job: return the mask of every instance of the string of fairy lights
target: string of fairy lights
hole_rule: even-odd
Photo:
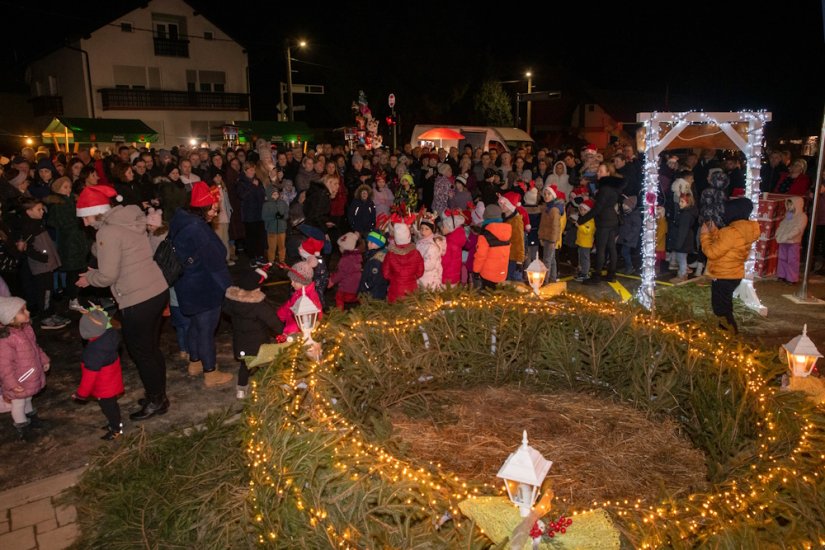
[[[389,484],[406,484],[408,493],[406,503],[437,519],[448,511],[459,529],[463,521],[457,503],[482,494],[503,494],[502,486],[474,485],[432,463],[426,469],[396,457],[383,448],[370,442],[366,434],[337,410],[333,389],[321,383],[321,378],[340,369],[349,332],[374,330],[382,334],[399,335],[415,331],[435,316],[458,309],[517,310],[543,315],[575,315],[582,307],[611,318],[625,311],[610,303],[597,303],[579,295],[567,295],[564,302],[538,299],[530,295],[462,295],[460,303],[434,295],[426,306],[417,306],[405,318],[356,320],[335,328],[330,322],[318,329],[324,335],[327,349],[319,362],[308,361],[299,345],[289,348],[283,389],[292,397],[285,400],[281,426],[267,426],[254,414],[247,415],[250,432],[245,448],[253,474],[250,489],[255,487],[255,478],[281,496],[290,492],[297,509],[305,515],[308,525],[323,532],[334,548],[358,548],[360,534],[351,526],[336,525],[322,503],[310,503],[301,486],[292,482],[293,474],[286,466],[279,466],[263,435],[266,428],[280,433],[327,434],[325,446],[331,448],[335,469],[350,476],[352,483],[377,474]],[[642,537],[641,548],[655,548],[669,542],[656,530],[657,525],[677,525],[684,539],[701,533],[713,536],[732,524],[734,517],[756,520],[767,507],[766,500],[776,483],[789,483],[799,479],[819,483],[822,479],[825,455],[812,444],[824,440],[825,426],[808,413],[793,412],[799,428],[791,453],[776,452],[778,424],[773,408],[773,393],[752,354],[732,344],[727,336],[723,345],[717,345],[700,326],[689,324],[671,324],[641,313],[633,318],[634,328],[665,333],[681,340],[692,357],[713,361],[713,365],[733,364],[742,370],[747,389],[755,398],[760,419],[756,424],[759,464],[751,464],[747,474],[718,483],[714,493],[692,495],[679,501],[646,505],[641,499],[594,502],[589,509],[572,510],[572,516],[601,507],[613,513]],[[256,523],[263,523],[266,512],[252,490],[250,494]],[[258,542],[263,545],[276,541],[280,534],[272,530],[259,534]],[[258,385],[253,379],[251,397],[255,404],[262,398]],[[825,537],[802,544],[806,548],[825,545]],[[388,360],[367,355],[370,360]]]
[[[648,309],[655,309],[656,261],[656,209],[659,186],[659,172],[658,157],[662,143],[660,135],[661,124],[665,124],[677,131],[690,124],[714,125],[720,128],[731,123],[727,120],[721,120],[707,113],[694,111],[688,111],[677,113],[651,113],[643,122],[646,152],[644,163],[644,178],[643,182],[644,196],[643,229],[641,244],[642,267],[641,284],[635,295],[639,303]],[[747,138],[743,151],[747,160],[745,196],[753,202],[754,206],[750,219],[755,220],[757,216],[757,206],[760,196],[762,146],[764,142],[764,124],[771,120],[771,113],[762,111],[742,111],[735,113],[737,121],[748,123]],[[748,292],[739,294],[748,306],[758,310],[762,307],[753,288],[752,281],[755,271],[756,244],[754,242],[745,265],[745,279],[743,284],[748,288]]]

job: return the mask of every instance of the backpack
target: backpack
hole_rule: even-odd
[[[174,246],[168,236],[159,244],[153,256],[154,260],[160,268],[167,283],[171,287],[180,276],[183,270],[183,266],[176,256]]]

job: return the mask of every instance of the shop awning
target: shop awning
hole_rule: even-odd
[[[114,142],[141,143],[156,142],[159,134],[139,119],[101,119],[57,117],[53,119],[42,133],[43,142],[64,144],[69,143],[110,143]]]
[[[252,121],[236,121],[235,125],[239,130],[239,142],[252,142],[257,138],[261,138],[270,142],[279,143],[295,143],[312,141],[316,138],[311,128],[304,122],[253,121]]]

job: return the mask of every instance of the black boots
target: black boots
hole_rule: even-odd
[[[30,421],[25,423],[14,423],[15,429],[17,430],[18,440],[26,442],[32,441],[34,437],[32,431],[32,427]]]
[[[123,434],[122,426],[122,422],[117,428],[113,428],[107,424],[106,428],[108,432],[102,436],[101,439],[107,441],[112,441],[119,438]]]
[[[29,421],[30,428],[35,430],[39,430],[48,428],[48,424],[46,422],[39,418],[36,412],[26,413],[26,415]]]
[[[137,421],[148,419],[155,415],[161,415],[166,413],[169,407],[169,401],[165,394],[159,394],[161,395],[148,397],[144,400],[139,400],[139,404],[143,407],[141,409],[130,414],[130,419]]]

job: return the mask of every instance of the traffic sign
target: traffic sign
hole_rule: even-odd
[[[394,108],[396,102],[396,98],[394,94],[390,93],[388,97],[388,104],[390,108]]]

